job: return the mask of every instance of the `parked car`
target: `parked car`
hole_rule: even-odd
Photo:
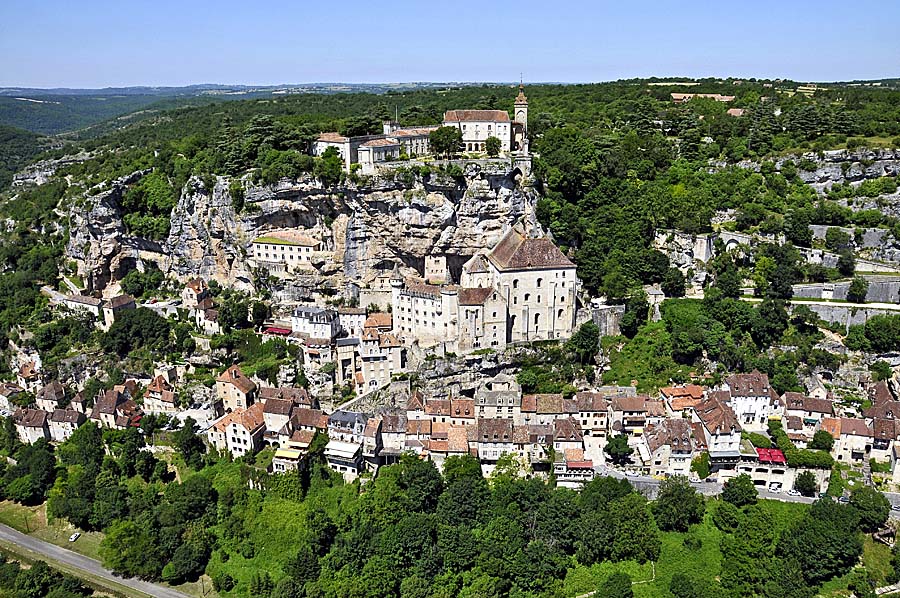
[[[892,505],[891,510],[896,511],[900,511],[900,504],[894,504],[896,505]]]
[[[793,496],[800,496],[801,494],[798,490],[794,489],[792,489],[788,491],[788,495]]]
[[[69,537],[68,541],[70,542],[74,542],[81,536],[80,532],[75,532]]]
[[[849,497],[841,495],[838,499],[839,502],[844,503],[849,503]]]

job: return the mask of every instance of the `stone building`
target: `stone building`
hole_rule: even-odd
[[[257,393],[257,384],[246,376],[237,365],[232,365],[217,378],[216,385],[216,391],[217,399],[222,402],[223,407],[226,411],[230,412],[239,408],[247,408],[253,404]]]
[[[319,251],[321,243],[317,240],[299,231],[288,229],[268,232],[252,241],[249,248],[248,257],[252,267],[263,267],[274,273],[288,273],[300,270],[312,270],[312,259],[315,252]]]
[[[341,327],[339,315],[335,310],[318,307],[300,306],[295,308],[291,316],[291,325],[292,331],[306,338],[333,339],[341,332]]]
[[[506,302],[508,313],[508,342],[514,342],[568,338],[573,332],[579,283],[576,273],[576,266],[548,238],[530,236],[520,223],[509,230],[493,249],[484,256],[476,255],[464,265],[460,282],[463,287],[479,286],[488,281]]]
[[[355,136],[345,136],[335,132],[321,133],[312,145],[312,155],[320,156],[333,147],[342,159],[344,170],[350,171],[352,164],[360,164],[363,173],[368,174],[374,171],[377,164],[397,159],[402,154],[412,157],[428,155],[430,151],[429,134],[438,127],[401,127],[395,123],[385,122],[382,134]]]
[[[393,334],[379,332],[370,328],[365,331],[359,347],[360,379],[356,380],[359,387],[358,392],[362,393],[377,389],[389,383],[393,374],[400,373],[405,366],[403,345]]]

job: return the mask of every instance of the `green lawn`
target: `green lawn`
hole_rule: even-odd
[[[58,545],[91,558],[99,560],[99,546],[104,536],[101,532],[82,532],[81,537],[75,542],[67,541],[72,533],[79,530],[67,522],[60,520],[53,520],[48,523],[45,504],[33,507],[28,507],[4,500],[0,505],[0,522],[20,531],[50,543]]]

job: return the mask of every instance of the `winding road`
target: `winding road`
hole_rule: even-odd
[[[100,562],[69,550],[24,534],[10,527],[0,524],[0,544],[11,544],[24,551],[29,558],[46,559],[51,566],[57,563],[64,566],[77,576],[79,572],[110,583],[112,589],[120,591],[130,591],[129,595],[144,598],[148,596],[162,598],[188,598],[188,595],[174,589],[137,579],[119,577],[102,567]]]

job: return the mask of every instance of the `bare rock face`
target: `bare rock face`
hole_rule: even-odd
[[[108,190],[81,199],[70,208],[71,230],[66,256],[76,262],[89,290],[102,290],[132,270],[152,261],[171,277],[184,281],[196,275],[244,290],[252,290],[255,278],[247,257],[249,245],[255,238],[277,229],[294,228],[321,242],[321,249],[312,259],[313,272],[296,278],[294,293],[300,298],[316,287],[329,286],[338,291],[347,280],[365,284],[383,270],[397,268],[405,275],[423,274],[425,257],[432,254],[446,255],[450,269],[457,275],[463,263],[478,250],[491,247],[522,215],[534,219],[535,192],[529,187],[522,188],[508,170],[490,170],[471,165],[464,176],[455,178],[435,172],[421,177],[408,171],[346,183],[334,188],[325,188],[312,177],[270,185],[255,185],[247,178],[241,181],[245,192],[244,209],[237,213],[229,190],[232,180],[217,176],[210,190],[198,177],[188,180],[171,215],[170,234],[163,244],[128,236],[120,204],[125,189],[150,171],[137,172],[113,182]]]
[[[236,214],[228,190],[230,182],[220,177],[211,194],[192,178],[172,214],[172,227],[166,248],[172,257],[172,274],[180,278],[199,275],[238,287],[251,285],[253,280],[246,256],[251,241],[269,231],[286,228],[299,229],[321,243],[322,251],[312,261],[319,279],[327,278],[336,285],[344,281],[368,282],[382,270],[397,266],[403,274],[423,273],[425,256],[433,253],[446,255],[451,269],[460,267],[475,251],[492,246],[537,198],[533,191],[520,188],[507,172],[488,172],[475,168],[458,180],[444,175],[376,177],[327,189],[311,178],[257,187],[245,179],[244,211]]]
[[[212,189],[207,189],[199,179],[191,178],[186,184],[172,213],[170,231],[165,248],[171,259],[170,275],[182,280],[198,276],[245,290],[252,288],[251,274],[244,258],[244,246],[249,242],[246,231],[237,217],[228,189],[229,180],[218,176]]]
[[[150,171],[140,171],[113,181],[109,189],[98,194],[86,196],[75,201],[69,210],[70,234],[66,249],[66,258],[77,263],[79,275],[84,279],[88,291],[104,289],[112,280],[121,278],[129,270],[135,267],[136,261],[135,240],[127,237],[120,207],[122,196],[127,186],[136,182]]]
[[[831,150],[820,153],[810,152],[782,157],[775,161],[776,169],[780,169],[788,160],[798,166],[813,164],[811,169],[798,168],[799,178],[821,193],[827,191],[832,185],[845,183],[858,184],[865,180],[900,174],[900,149],[874,149],[861,148],[853,150]],[[750,169],[758,172],[761,167],[759,162],[748,160],[737,163],[739,167]],[[724,167],[725,163],[712,163],[713,169]]]

